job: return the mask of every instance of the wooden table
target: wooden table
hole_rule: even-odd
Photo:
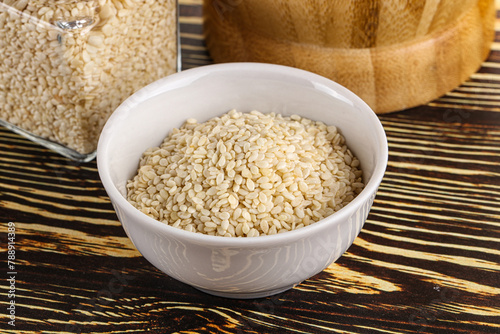
[[[337,263],[293,289],[272,297],[253,300],[231,300],[210,296],[164,275],[143,259],[125,235],[99,179],[95,162],[80,164],[62,157],[5,129],[0,127],[0,222],[2,278],[0,296],[0,332],[9,333],[398,333],[500,333],[500,20],[497,24],[497,41],[492,47],[491,55],[482,68],[460,87],[428,105],[380,117],[388,136],[390,155],[387,171],[366,224],[355,242]],[[198,0],[180,2],[184,68],[199,66],[210,62],[201,37],[201,11]],[[7,251],[9,241],[15,241],[15,256]],[[15,313],[15,327],[9,325],[11,313]],[[8,310],[13,300],[15,311]],[[13,268],[8,268],[9,255]]]

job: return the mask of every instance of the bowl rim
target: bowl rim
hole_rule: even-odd
[[[343,86],[331,80],[308,71],[281,65],[261,63],[243,63],[239,62],[207,65],[178,72],[160,79],[140,89],[124,101],[112,114],[106,122],[98,142],[96,162],[99,176],[104,187],[113,204],[118,206],[135,222],[148,225],[152,228],[169,234],[174,238],[208,246],[248,248],[275,246],[281,244],[287,244],[310,236],[323,229],[328,225],[332,228],[343,220],[348,218],[354,211],[375,196],[386,170],[388,159],[388,144],[386,134],[378,117],[368,105],[358,96]],[[109,130],[120,123],[121,119],[137,105],[159,94],[185,86],[197,79],[221,71],[238,73],[243,70],[257,72],[265,72],[300,78],[327,88],[339,98],[345,98],[353,103],[369,117],[377,134],[378,145],[380,150],[371,178],[364,188],[355,198],[339,211],[312,224],[299,229],[273,235],[262,235],[258,237],[230,237],[214,236],[182,230],[163,223],[137,210],[120,192],[111,179],[109,162],[105,158],[111,139],[108,134],[114,132]]]

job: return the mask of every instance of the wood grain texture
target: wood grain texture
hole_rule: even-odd
[[[8,285],[5,276],[0,283],[0,333],[42,333],[441,333],[498,333],[500,329],[500,115],[500,47],[500,32],[497,28],[493,51],[478,73],[463,85],[428,104],[400,112],[380,116],[389,141],[390,153],[388,168],[368,220],[356,241],[337,263],[293,289],[273,297],[251,300],[230,300],[207,295],[160,273],[139,254],[126,236],[100,183],[95,162],[85,164],[73,162],[0,127],[0,266],[7,273],[6,239],[8,222],[16,223],[16,328],[7,325]],[[210,63],[202,37],[200,0],[181,0],[181,21],[184,69]]]
[[[478,69],[488,54],[493,37],[495,9],[493,0],[465,0],[460,2],[447,0],[336,1],[327,2],[320,0],[298,1],[252,0],[240,1],[218,0],[205,0],[204,4],[207,45],[214,62],[254,61],[280,64],[301,68],[320,74],[340,83],[359,95],[379,114],[405,109],[429,102],[461,84]]]

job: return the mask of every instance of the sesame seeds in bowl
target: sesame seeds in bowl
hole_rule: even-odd
[[[190,118],[179,128],[175,128],[165,139],[159,147],[150,148],[143,154],[137,174],[127,184],[127,198],[137,209],[155,219],[171,226],[193,232],[226,237],[251,237],[281,233],[307,226],[332,214],[348,204],[364,187],[359,161],[347,147],[344,138],[335,127],[295,115],[288,117],[273,113],[266,114],[256,111],[245,113],[232,111],[203,123]]]
[[[338,84],[312,73],[283,66],[252,63],[233,63],[206,66],[173,74],[138,91],[117,108],[106,124],[99,140],[97,159],[99,174],[123,228],[135,246],[148,261],[167,275],[208,293],[231,298],[253,298],[267,296],[287,290],[326,268],[347,250],[363,227],[387,164],[387,140],[379,120],[370,108],[354,94]]]

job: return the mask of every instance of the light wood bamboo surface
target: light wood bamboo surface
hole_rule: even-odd
[[[207,295],[162,274],[140,255],[125,235],[99,179],[95,162],[75,163],[0,127],[0,262],[3,274],[0,284],[0,332],[22,334],[49,333],[330,333],[500,333],[500,11],[495,27],[496,39],[489,57],[475,74],[458,88],[427,104],[403,111],[379,116],[388,136],[390,153],[387,171],[367,221],[360,235],[337,263],[291,290],[272,297],[253,300],[230,300]],[[201,0],[181,0],[182,50],[184,69],[211,63],[202,37]],[[9,325],[9,296],[7,239],[9,222],[15,223],[15,327]]]
[[[205,0],[205,26],[208,50],[215,62],[252,61],[274,63],[296,67],[320,74],[340,83],[360,96],[379,114],[405,109],[426,103],[439,97],[458,86],[477,70],[488,55],[494,34],[495,8],[494,0],[329,0]]]

